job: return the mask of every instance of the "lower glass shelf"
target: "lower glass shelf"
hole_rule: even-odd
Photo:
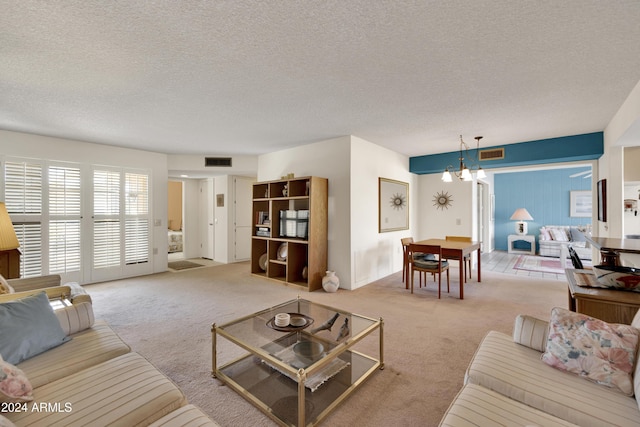
[[[268,415],[274,417],[284,425],[298,425],[298,385],[297,381],[279,372],[257,356],[248,355],[223,367],[217,372],[216,376],[233,388]],[[327,415],[331,409],[348,396],[359,384],[376,370],[380,365],[379,361],[363,354],[352,351],[346,351],[338,357],[349,364],[334,376],[328,379],[313,392],[305,388],[305,417],[307,424],[315,424]]]

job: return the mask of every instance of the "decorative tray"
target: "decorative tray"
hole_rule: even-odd
[[[300,330],[304,329],[308,327],[314,323],[314,319],[306,315],[299,313],[289,313],[291,320],[289,325],[282,327],[275,325],[275,316],[265,323],[267,326],[272,329],[283,332],[288,332]]]

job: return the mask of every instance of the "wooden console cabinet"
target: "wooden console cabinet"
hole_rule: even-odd
[[[595,280],[592,270],[586,270],[566,269],[565,271],[568,281],[569,310],[580,313],[611,323],[630,324],[634,317],[640,306],[640,293],[633,292],[629,291],[590,287],[579,286],[579,283],[584,284],[588,284],[590,280]]]
[[[318,177],[301,177],[271,181],[254,183],[252,208],[254,221],[251,255],[251,270],[252,274],[275,280],[285,284],[298,286],[310,292],[322,288],[322,279],[327,269],[327,227],[328,205],[328,179]]]

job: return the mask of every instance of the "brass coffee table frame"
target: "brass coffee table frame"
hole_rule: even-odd
[[[384,323],[383,318],[375,319],[298,298],[221,325],[212,324],[212,375],[233,389],[280,425],[301,427],[317,425],[378,369],[384,369],[383,353],[384,349],[383,333]],[[323,356],[306,366],[293,365],[273,355],[299,341],[314,341],[322,343],[327,350]],[[308,328],[286,332],[275,331],[265,323],[278,312],[300,313],[314,317],[314,323]],[[335,359],[340,359],[349,365],[330,377],[312,393],[306,389],[306,381],[334,363],[341,363]],[[217,367],[219,336],[236,345],[248,353]],[[378,355],[377,359],[353,348],[376,330],[379,331]],[[341,315],[330,330],[321,330],[312,335],[311,331],[320,326],[336,312]],[[336,343],[335,338],[341,328],[345,318],[349,318],[350,335]]]

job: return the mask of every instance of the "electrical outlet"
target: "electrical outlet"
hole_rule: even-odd
[[[462,219],[458,218],[456,220],[456,225],[461,225],[461,220]]]
[[[154,222],[154,226],[162,226],[162,220],[160,219],[155,219]]]

